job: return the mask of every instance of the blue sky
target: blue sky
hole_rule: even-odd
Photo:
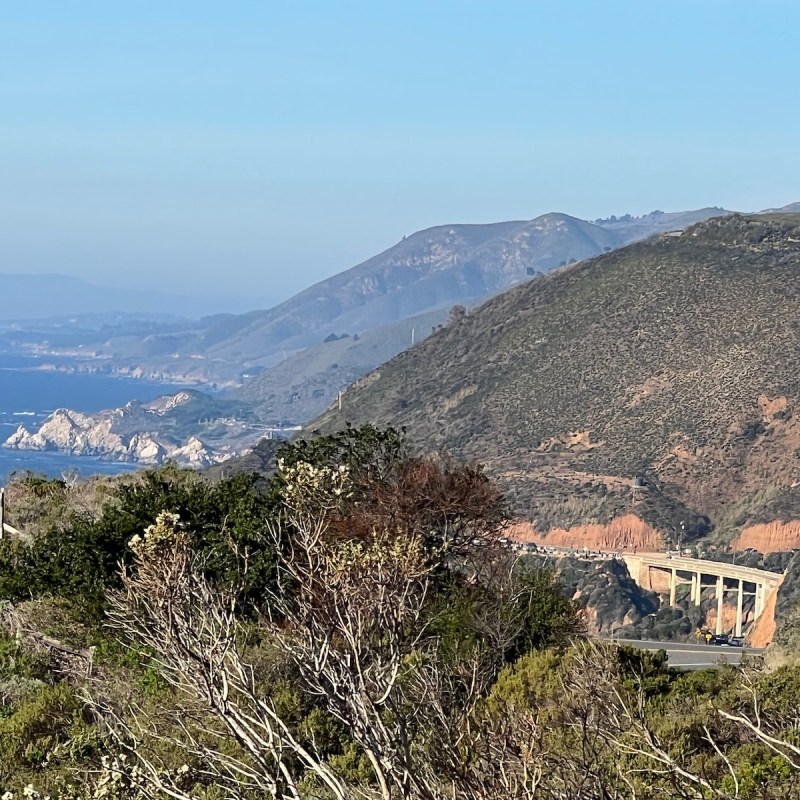
[[[585,217],[720,205],[746,211],[800,200],[800,3],[704,0],[573,2],[442,0],[394,2],[200,2],[9,2],[0,11],[0,272],[63,272],[116,286],[149,285],[185,293],[277,299],[369,257],[417,229],[439,224],[530,218],[553,209]]]

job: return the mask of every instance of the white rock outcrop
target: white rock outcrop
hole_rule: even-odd
[[[232,454],[212,450],[197,437],[191,436],[183,446],[172,451],[170,458],[182,464],[194,467],[204,467],[227,460]]]
[[[186,404],[192,399],[192,395],[187,392],[183,391],[170,396],[161,397],[143,406],[147,411],[162,416],[179,406]]]
[[[43,423],[37,431],[31,433],[22,426],[5,442],[4,446],[17,449],[42,450],[56,450],[68,452],[78,455],[102,455],[108,453],[127,451],[127,447],[122,437],[112,430],[112,420],[107,418],[98,418],[65,409],[57,409]]]
[[[183,442],[170,441],[151,431],[144,430],[127,433],[116,429],[131,413],[129,406],[91,415],[60,408],[49,416],[36,431],[31,432],[21,425],[2,445],[11,449],[67,452],[76,455],[98,456],[115,460],[139,463],[145,465],[158,465],[170,460],[185,466],[204,467],[227,460],[234,454],[228,451],[218,451],[206,444],[196,436],[190,436]],[[178,394],[171,408],[186,401]]]
[[[144,464],[161,464],[168,456],[169,448],[164,445],[155,438],[150,433],[134,434],[129,441],[127,448],[128,461],[129,460]]]

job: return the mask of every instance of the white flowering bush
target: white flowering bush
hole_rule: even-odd
[[[73,785],[58,789],[57,794],[41,794],[32,783],[27,785],[20,792],[6,791],[0,796],[0,800],[147,800],[152,797],[153,783],[139,764],[129,763],[130,759],[124,752],[114,756],[102,756],[99,769],[92,779],[81,781],[81,786]],[[190,782],[191,770],[186,763],[178,768],[163,774],[164,783],[179,791]],[[185,797],[193,797],[187,793]]]
[[[158,554],[162,550],[171,546],[174,542],[176,533],[180,527],[180,518],[178,514],[164,511],[158,515],[155,523],[147,527],[142,535],[134,535],[128,542],[129,547],[141,558]]]
[[[287,465],[282,458],[278,463],[279,473],[284,483],[283,498],[287,507],[296,512],[314,510],[319,512],[332,509],[338,506],[341,501],[352,496],[352,483],[349,468],[343,464],[337,467],[317,466],[301,460],[292,465]]]
[[[387,534],[376,533],[373,539],[367,541],[353,540],[334,543],[325,547],[325,583],[332,592],[351,584],[353,588],[361,587],[369,593],[374,590],[364,576],[370,576],[383,586],[388,582],[421,578],[431,570],[431,563],[419,537],[405,539]]]

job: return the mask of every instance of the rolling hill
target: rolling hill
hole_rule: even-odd
[[[444,449],[482,462],[502,481],[517,512],[543,534],[558,528],[579,535],[586,525],[624,520],[674,540],[704,536],[726,541],[759,525],[790,526],[800,519],[800,214],[713,218],[678,234],[667,234],[592,258],[506,292],[382,366],[344,392],[341,411],[333,407],[310,426],[324,430],[368,421],[405,427],[420,450]]]
[[[528,220],[476,225],[443,225],[414,233],[367,261],[327,278],[270,309],[240,314],[221,314],[142,338],[111,334],[105,341],[92,344],[90,367],[125,374],[228,387],[243,383],[243,374],[274,366],[302,350],[322,344],[329,335],[360,335],[420,315],[445,311],[454,305],[474,305],[506,289],[552,269],[611,250],[627,242],[713,216],[730,212],[714,208],[673,214],[657,212],[641,217],[611,218],[592,223],[557,212]],[[381,353],[386,359],[392,355],[384,347]]]
[[[411,317],[352,336],[331,334],[321,343],[294,353],[275,365],[264,369],[245,381],[242,387],[233,391],[231,395],[257,408],[262,417],[303,423],[317,416],[327,408],[340,390],[411,345],[412,341],[421,341],[448,320],[448,313],[444,308]]]
[[[545,214],[532,220],[476,225],[443,225],[412,234],[384,252],[312,286],[270,310],[223,318],[208,327],[194,343],[208,358],[244,362],[246,366],[271,363],[279,352],[296,350],[320,343],[328,333],[362,333],[406,318],[460,304],[469,305],[551,269],[613,249],[634,238],[644,238],[668,225],[686,224],[715,215],[729,213],[721,209],[706,209],[670,216],[670,222],[646,217],[603,226],[558,213]]]

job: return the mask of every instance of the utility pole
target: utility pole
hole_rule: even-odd
[[[5,507],[5,491],[4,487],[0,487],[0,541],[4,538],[5,531],[4,527]]]
[[[411,345],[413,346],[415,342],[415,329],[416,328],[412,327],[411,334]]]

